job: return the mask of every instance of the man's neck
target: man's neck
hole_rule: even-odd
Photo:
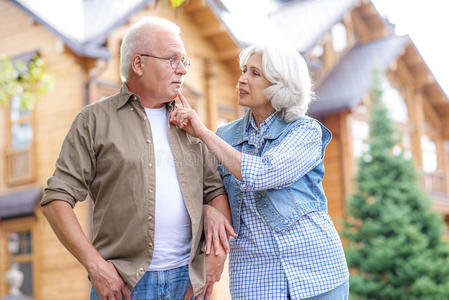
[[[124,83],[127,85],[129,91],[139,96],[141,102],[143,106],[143,107],[155,109],[156,108],[160,108],[164,106],[166,102],[167,101],[162,101],[155,98],[154,95],[148,95],[141,87],[141,86],[132,82],[128,82]]]

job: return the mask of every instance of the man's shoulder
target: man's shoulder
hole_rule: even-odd
[[[87,105],[82,109],[82,113],[85,114],[93,114],[110,111],[111,109],[116,108],[118,107],[120,98],[120,93],[116,93],[116,94],[106,97],[104,97],[95,102],[91,103]]]

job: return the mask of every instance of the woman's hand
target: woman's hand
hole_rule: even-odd
[[[207,127],[203,124],[196,113],[191,107],[186,98],[178,91],[178,97],[182,103],[183,107],[178,107],[171,113],[170,118],[170,122],[176,126],[186,131],[190,135],[199,138],[206,132],[208,131]]]
[[[209,255],[211,251],[212,245],[215,250],[215,255],[219,255],[219,249],[223,249],[227,254],[230,251],[228,239],[229,236],[237,237],[237,235],[234,231],[232,226],[223,214],[217,209],[210,205],[204,204],[203,208],[204,230],[206,239],[206,255]]]

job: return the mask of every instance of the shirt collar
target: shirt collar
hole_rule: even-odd
[[[126,84],[127,83],[123,83],[121,87],[117,104],[117,110],[124,106],[130,99],[135,101],[139,101],[140,103],[140,97],[136,94],[132,93],[128,88]],[[167,112],[170,113],[175,109],[175,100],[172,101],[168,102],[167,101],[166,106]]]
[[[273,113],[263,121],[262,121],[260,125],[260,129],[258,128],[256,124],[253,116],[252,113],[251,113],[249,121],[247,126],[247,130],[248,132],[251,128],[255,130],[260,134],[264,134],[268,129],[272,123],[273,123],[276,118],[276,116],[277,112],[275,112]]]

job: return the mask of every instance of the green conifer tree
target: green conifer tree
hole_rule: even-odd
[[[382,91],[380,85],[380,77],[377,73],[372,93],[372,100],[369,144],[369,149],[359,160],[359,168],[356,176],[357,190],[350,198],[348,208],[349,219],[345,227],[344,234],[348,242],[346,254],[351,273],[350,288],[352,299],[405,299],[409,300],[416,299],[449,299],[449,244],[442,239],[444,224],[440,216],[430,211],[431,202],[417,181],[418,175],[411,161],[405,158],[402,154],[394,155],[391,150],[399,140],[382,102]]]

